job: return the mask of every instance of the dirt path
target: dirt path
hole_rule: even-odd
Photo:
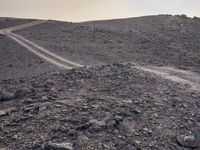
[[[1,30],[0,29],[0,34],[3,34],[14,40],[16,42],[41,58],[52,64],[57,66],[58,67],[65,69],[69,69],[77,67],[82,67],[82,65],[73,62],[63,58],[55,54],[50,52],[42,47],[30,41],[23,37],[13,33],[11,32],[13,31],[29,27],[44,23],[47,21],[35,21],[33,22],[32,22],[25,24],[9,28]]]
[[[23,37],[13,33],[11,32],[13,31],[33,26],[47,22],[45,21],[34,21],[29,23],[13,27],[0,30],[0,34],[3,34],[7,36],[12,39],[25,48],[41,58],[54,65],[63,69],[69,69],[77,67],[81,67],[83,66],[79,64],[68,60],[61,57],[38,45],[34,43]],[[161,77],[181,84],[188,85],[191,89],[196,91],[200,91],[200,76],[197,74],[189,71],[181,70],[170,67],[147,66],[141,66],[137,64],[133,63],[132,63],[134,68],[155,74],[161,76]]]
[[[200,75],[196,73],[184,70],[177,69],[172,67],[167,67],[149,66],[141,66],[137,64],[132,62],[131,64],[133,64],[133,68],[136,68],[140,70],[155,74],[155,75],[159,75],[159,76],[168,80],[170,80],[174,82],[182,84],[187,85],[189,86],[191,90],[200,91]]]

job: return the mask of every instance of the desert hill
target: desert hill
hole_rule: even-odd
[[[51,20],[14,31],[8,29],[0,31],[0,150],[109,150],[196,150],[200,149],[200,77],[200,18],[189,18],[185,16],[158,15],[133,18],[75,23],[55,21]],[[8,28],[37,20],[6,18],[0,18],[0,29]]]

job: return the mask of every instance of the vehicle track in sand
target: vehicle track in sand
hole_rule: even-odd
[[[78,67],[83,67],[83,65],[76,63],[61,57],[38,45],[33,42],[30,41],[24,37],[20,36],[16,34],[12,33],[12,31],[16,31],[17,30],[26,28],[37,25],[47,22],[48,21],[34,21],[32,22],[20,25],[13,27],[8,28],[0,30],[0,34],[6,35],[6,36],[10,38],[36,55],[44,60],[45,60],[50,63],[60,68],[65,69],[70,69]]]

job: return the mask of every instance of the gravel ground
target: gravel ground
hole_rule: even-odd
[[[27,23],[31,21],[33,21],[33,19],[21,19],[7,18],[0,18],[0,29],[11,27],[23,24]]]
[[[49,64],[36,56],[24,48],[22,47],[14,41],[6,37],[7,36],[0,35],[0,79],[3,80],[7,80],[7,79],[27,77],[27,76],[31,77],[38,74],[51,71],[58,70],[57,68],[52,65]]]
[[[161,15],[159,16],[152,16],[118,20],[102,21],[80,23],[76,24],[72,23],[51,21],[47,23],[22,30],[16,32],[22,35],[44,47],[54,52],[74,61],[87,65],[101,64],[117,62],[128,62],[132,61],[140,64],[168,66],[200,72],[200,54],[199,50],[200,46],[200,19],[195,19],[178,16]]]
[[[78,23],[79,24],[51,21],[44,24],[18,31],[17,33],[26,37],[32,41],[72,61],[86,65],[91,66],[64,71],[56,68],[45,62],[3,35],[0,35],[0,150],[62,150],[147,150],[200,150],[200,93],[192,90],[186,85],[176,83],[163,79],[158,76],[135,69],[131,64],[118,62],[132,62],[148,65],[173,66],[199,72],[199,31],[200,20],[176,16],[152,16],[133,19]],[[13,24],[4,22],[2,26],[7,27]]]
[[[90,150],[94,149],[99,150],[122,150],[148,149],[153,150],[191,150],[200,147],[195,141],[196,136],[188,145],[187,141],[181,141],[182,137],[191,139],[192,135],[200,132],[199,109],[200,105],[200,93],[189,91],[187,86],[177,84],[151,75],[132,68],[129,64],[114,64],[88,68],[82,68],[74,69],[63,72],[57,72],[36,76],[33,78],[26,78],[22,80],[17,80],[1,81],[0,84],[2,88],[0,106],[0,147],[10,149],[26,150],[35,149],[77,149]],[[179,145],[177,141],[179,138]]]

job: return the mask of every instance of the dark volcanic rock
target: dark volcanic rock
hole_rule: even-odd
[[[120,122],[124,120],[119,116],[109,116],[111,117],[107,117],[100,121],[92,123],[90,122],[88,122],[79,126],[77,129],[78,130],[87,130],[87,128],[89,132],[94,133],[102,131],[107,129],[110,130],[111,130],[117,127],[117,124],[118,126]]]
[[[4,92],[4,91],[0,93],[0,101],[4,101],[11,100],[15,98],[15,94],[10,92]]]
[[[20,88],[22,89],[18,89],[15,93],[15,96],[16,98],[20,98],[25,96],[29,94],[34,92],[34,89],[24,88]]]
[[[177,137],[177,141],[181,146],[191,148],[200,148],[200,134],[195,134],[197,135],[184,136],[186,135],[181,135]]]
[[[0,146],[7,147],[11,149],[23,150],[36,149],[34,150],[47,149],[63,148],[65,141],[72,143],[74,149],[77,147],[81,149],[92,150],[138,149],[185,150],[197,149],[198,143],[194,140],[189,142],[180,138],[176,141],[176,135],[180,135],[183,133],[197,133],[199,130],[199,109],[196,104],[200,97],[200,93],[188,90],[188,85],[180,85],[153,75],[130,67],[130,65],[110,65],[80,68],[69,70],[52,75],[52,73],[39,75],[34,78],[26,78],[23,82],[18,80],[12,80],[0,82],[0,85],[4,91],[15,91],[24,87],[28,88],[27,92],[18,92],[26,94],[20,94],[21,98],[11,101],[0,102],[0,109],[9,113],[8,115],[0,117]],[[33,82],[38,83],[35,95],[29,88]],[[45,81],[53,81],[53,84],[46,85]],[[56,93],[58,97],[53,97],[52,94]],[[185,103],[189,107],[182,107]]]
[[[135,150],[137,149],[133,146],[129,144],[127,145],[122,149],[125,150]]]

